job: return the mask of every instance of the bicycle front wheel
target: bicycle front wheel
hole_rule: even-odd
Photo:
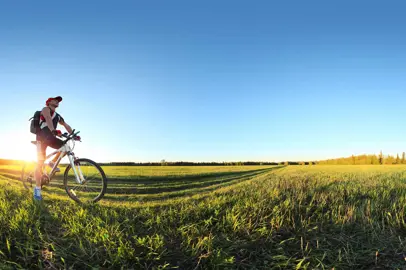
[[[75,160],[74,165],[74,169],[70,164],[66,169],[64,175],[64,186],[66,191],[70,198],[74,200],[79,203],[92,203],[99,201],[104,195],[106,191],[107,187],[107,178],[102,168],[95,162],[89,159],[81,158]],[[82,178],[82,183],[78,183],[76,177]]]

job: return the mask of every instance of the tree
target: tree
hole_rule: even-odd
[[[383,165],[384,161],[384,158],[381,150],[379,157],[379,164]]]
[[[402,156],[401,164],[405,164],[406,162],[406,153],[404,152],[403,151]]]
[[[389,155],[385,158],[384,163],[385,164],[391,164],[389,165],[395,164],[396,160],[397,159],[393,156]]]
[[[398,153],[396,159],[396,164],[400,164],[400,160],[399,155]]]
[[[376,155],[372,155],[371,160],[371,164],[376,165],[381,164],[379,163],[379,159]]]

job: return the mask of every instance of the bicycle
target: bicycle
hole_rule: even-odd
[[[64,156],[66,155],[69,160],[69,165],[67,166],[63,175],[63,185],[69,197],[78,203],[89,202],[95,203],[103,197],[107,189],[107,178],[102,168],[95,162],[86,158],[77,158],[73,152],[75,145],[74,139],[80,131],[76,132],[76,134],[74,129],[71,134],[65,133],[60,136],[65,138],[63,146],[46,157],[45,161],[49,159],[58,153],[62,153],[57,160],[49,173],[47,173],[45,163],[42,168],[41,187],[50,184],[51,180],[55,176],[57,167]],[[26,164],[23,164],[22,170],[21,179],[25,188],[28,189],[32,188],[35,183],[35,169],[26,173],[25,174]],[[90,172],[88,171],[93,168],[93,173],[90,178],[85,172]],[[37,141],[30,141],[36,146]],[[68,142],[73,142],[72,147]]]

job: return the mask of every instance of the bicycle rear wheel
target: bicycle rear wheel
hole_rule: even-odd
[[[107,187],[107,178],[102,168],[95,162],[89,159],[81,158],[75,160],[74,165],[75,171],[70,164],[66,169],[64,175],[64,183],[65,189],[70,198],[74,200],[79,203],[93,203],[99,201],[104,195],[106,191]],[[80,172],[83,176],[84,180],[82,184],[77,183],[76,178],[75,169],[80,178]]]
[[[20,179],[23,184],[23,186],[27,189],[31,189],[35,183],[34,175],[34,171],[30,170],[29,171],[25,162],[22,167],[21,178],[22,179]]]

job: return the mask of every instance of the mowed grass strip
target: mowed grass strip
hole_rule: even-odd
[[[111,178],[137,179],[148,178],[152,179],[157,178],[169,178],[184,177],[185,175],[192,176],[197,176],[232,172],[238,172],[269,168],[273,166],[254,166],[102,166],[102,167],[106,174]],[[22,167],[21,165],[0,165],[0,172],[4,172],[20,174]],[[29,169],[33,169],[35,165],[31,163],[27,165]],[[62,172],[67,165],[60,165]]]

